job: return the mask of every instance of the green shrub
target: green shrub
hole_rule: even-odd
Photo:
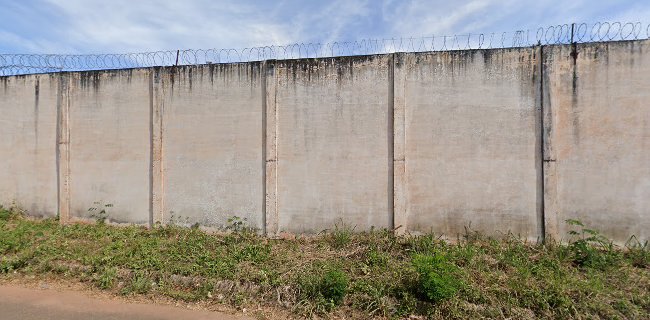
[[[348,290],[349,282],[348,276],[341,270],[337,268],[325,268],[328,269],[324,274],[318,275],[309,274],[300,279],[299,285],[304,296],[309,300],[314,301],[321,306],[324,310],[328,311],[341,304]]]
[[[339,270],[331,270],[326,272],[321,281],[320,291],[323,297],[330,301],[335,305],[340,305],[347,292],[349,280],[347,276],[343,271]]]
[[[456,276],[459,271],[459,268],[447,260],[445,256],[436,252],[434,255],[420,254],[413,255],[412,264],[418,274],[417,291],[424,299],[435,302],[446,300],[454,296],[461,287],[462,283]]]

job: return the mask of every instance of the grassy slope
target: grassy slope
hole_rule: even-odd
[[[589,232],[577,235],[576,239],[587,238],[567,246],[526,244],[513,237],[496,241],[470,233],[458,244],[446,243],[431,235],[415,237],[395,237],[386,230],[353,234],[349,229],[338,228],[320,236],[287,240],[271,240],[243,231],[211,236],[199,230],[171,226],[148,229],[140,227],[114,227],[99,223],[94,225],[80,224],[61,226],[54,220],[32,221],[6,210],[0,210],[0,271],[1,277],[11,277],[15,274],[31,274],[85,282],[117,294],[159,295],[184,300],[208,300],[239,307],[264,306],[289,310],[297,317],[316,316],[367,318],[370,313],[373,317],[398,318],[414,315],[437,319],[450,318],[650,318],[650,254],[646,246],[625,250],[600,246],[606,244]]]

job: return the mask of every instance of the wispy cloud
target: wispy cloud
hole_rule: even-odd
[[[187,48],[237,48],[298,42],[326,42],[374,37],[410,36],[509,31],[525,28],[577,21],[594,21],[614,19],[650,21],[650,10],[644,0],[615,1],[607,0],[598,1],[576,0],[569,2],[558,0],[519,1],[515,0],[468,0],[464,1],[430,0],[342,0],[323,1],[283,0],[278,1],[250,0],[229,1],[223,0],[110,0],[23,0],[3,3],[0,15],[0,52],[67,52],[71,53],[148,51]]]
[[[196,1],[133,1],[129,0],[91,1],[70,0],[65,2],[51,1],[53,5],[59,7],[66,17],[64,36],[81,48],[92,46],[104,50],[117,47],[122,49],[140,51],[148,48],[169,49],[192,47],[248,46],[252,43],[262,43],[266,41],[287,41],[286,35],[291,34],[286,26],[267,18],[251,4],[204,0]]]

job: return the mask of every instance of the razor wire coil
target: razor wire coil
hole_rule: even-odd
[[[538,28],[534,30],[518,30],[513,32],[491,33],[473,33],[453,35],[379,39],[368,39],[352,41],[340,41],[328,43],[297,43],[285,45],[262,46],[239,49],[192,49],[113,54],[0,54],[0,76],[67,71],[76,71],[182,65],[189,65],[259,61],[274,59],[278,60],[285,59],[313,58],[382,54],[397,52],[419,52],[526,47],[530,46],[646,39],[650,38],[650,25],[639,22],[597,22],[592,24],[584,23],[562,24]]]

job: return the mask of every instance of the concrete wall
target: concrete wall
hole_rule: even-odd
[[[162,156],[163,170],[162,174],[163,194],[161,215],[157,220],[167,223],[173,218],[176,223],[198,223],[203,226],[224,227],[228,219],[234,216],[247,219],[249,225],[263,230],[264,183],[263,170],[262,98],[261,63],[250,63],[161,69],[155,76],[161,78],[162,95],[156,105],[162,112]]]
[[[372,227],[387,227],[391,226],[390,189],[390,140],[389,65],[391,61],[390,56],[368,56],[362,57],[331,59],[279,61],[276,66],[277,150],[277,186],[279,230],[295,232],[317,232],[341,222],[366,230]]]
[[[567,234],[566,219],[577,219],[621,243],[634,234],[641,240],[650,238],[650,145],[649,40],[511,49],[480,50],[296,60],[4,77],[0,78],[1,141],[0,203],[7,206],[14,202],[34,215],[51,216],[59,212],[63,221],[91,218],[87,209],[111,202],[110,221],[145,224],[166,223],[197,224],[208,227],[224,227],[233,216],[247,219],[247,224],[271,235],[281,232],[318,232],[340,222],[364,231],[372,227],[395,228],[400,232],[432,232],[454,238],[465,232],[465,226],[494,236],[510,232],[527,239],[562,238]]]
[[[57,169],[56,164],[57,104],[58,74],[5,77],[0,77],[0,150],[0,205],[7,207],[15,204],[37,216],[55,216],[57,212]]]
[[[150,143],[149,70],[143,69],[118,71],[100,71],[73,73],[69,75],[68,111],[69,125],[69,193],[62,192],[62,197],[69,197],[70,218],[91,218],[88,208],[98,208],[107,204],[113,205],[108,211],[110,220],[115,222],[144,224],[149,222],[149,187]]]
[[[544,49],[544,109],[548,111],[545,130],[548,148],[545,152],[547,179],[546,223],[549,233],[562,237],[568,232],[565,219],[577,219],[590,226],[601,230],[606,235],[621,242],[626,241],[632,234],[644,240],[650,237],[650,41],[630,41],[613,43],[583,44],[575,46],[555,46]]]
[[[531,239],[542,237],[541,221],[537,214],[538,207],[537,183],[539,156],[536,126],[538,122],[537,93],[536,81],[539,55],[536,48],[513,49],[459,51],[400,55],[395,70],[400,85],[404,86],[405,135],[406,225],[408,230],[441,234],[453,237],[466,233],[465,227],[486,233],[509,232]]]

